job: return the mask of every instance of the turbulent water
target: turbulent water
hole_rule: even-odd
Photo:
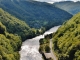
[[[52,28],[44,33],[44,34],[31,39],[29,39],[23,42],[21,47],[20,56],[20,60],[42,60],[42,56],[39,52],[38,50],[39,48],[39,41],[42,37],[43,39],[45,35],[50,34],[54,32],[56,32],[56,30],[61,26],[56,26]]]

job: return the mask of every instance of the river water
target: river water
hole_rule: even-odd
[[[22,43],[21,50],[19,53],[20,53],[20,60],[42,60],[42,56],[39,52],[38,50],[39,48],[39,41],[42,37],[43,39],[45,35],[50,34],[57,31],[57,29],[61,26],[56,26],[52,28],[44,33],[43,35],[37,36],[31,39],[28,39]]]

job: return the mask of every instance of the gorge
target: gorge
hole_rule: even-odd
[[[42,56],[39,52],[38,50],[39,48],[39,41],[42,37],[43,39],[45,35],[50,34],[57,31],[57,29],[61,26],[56,26],[47,31],[42,35],[37,36],[31,39],[25,40],[22,44],[20,54],[21,55],[20,60],[42,60]]]

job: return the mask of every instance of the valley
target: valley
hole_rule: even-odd
[[[68,12],[63,10],[56,7],[54,7],[56,6],[45,2],[31,1],[27,1],[23,0],[25,1],[19,0],[20,1],[15,0],[11,1],[11,0],[4,1],[6,0],[1,0],[0,3],[0,7],[4,10],[11,14],[19,19],[24,21],[32,28],[39,28],[44,27],[46,30],[54,26],[60,25],[66,20],[70,19],[72,16],[72,14],[68,13]]]
[[[80,1],[75,2],[71,1],[67,1],[55,2],[53,4],[49,4],[49,3],[29,0],[25,1],[27,0],[0,0],[0,60],[80,60],[80,28],[80,10],[79,5],[80,7]]]
[[[42,57],[43,56],[39,53],[38,49],[39,51],[39,43],[40,45],[39,40],[43,38],[48,34],[50,34],[57,31],[57,29],[61,26],[56,26],[52,28],[44,33],[43,35],[37,36],[31,39],[29,39],[23,42],[21,48],[20,54],[21,56],[20,60],[43,60]]]

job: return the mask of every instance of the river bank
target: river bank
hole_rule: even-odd
[[[39,40],[43,38],[44,38],[45,35],[50,34],[54,32],[56,32],[56,30],[61,26],[56,26],[52,28],[44,33],[43,35],[37,36],[31,39],[28,39],[22,43],[21,50],[19,53],[20,53],[20,60],[42,60],[42,55],[38,52],[40,51],[38,51],[40,46],[39,45]]]

